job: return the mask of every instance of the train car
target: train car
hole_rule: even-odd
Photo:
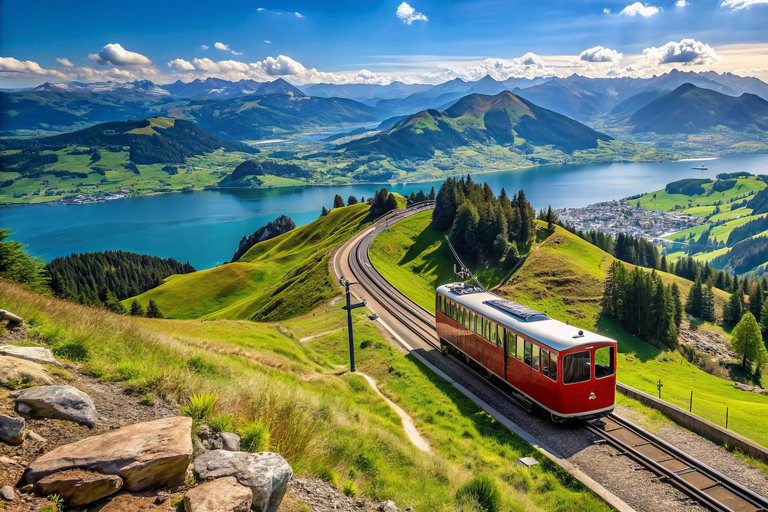
[[[553,421],[561,422],[571,418],[589,419],[607,415],[614,410],[616,378],[616,341],[553,319],[531,308],[490,293],[481,288],[463,283],[454,283],[438,287],[436,295],[436,329],[443,351],[455,351],[484,368],[489,376],[510,386],[514,394],[550,413]]]

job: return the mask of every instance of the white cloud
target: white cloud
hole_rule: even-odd
[[[258,6],[257,11],[264,11],[267,10],[263,7],[259,7]]]
[[[280,54],[277,58],[269,57],[260,62],[256,63],[259,69],[271,76],[297,75],[307,70],[302,64],[289,57]]]
[[[748,9],[754,6],[761,5],[768,5],[768,0],[725,0],[721,3],[721,7],[729,7],[735,10],[739,10]]]
[[[66,58],[56,58],[56,61],[61,65],[65,67],[70,68],[74,66],[74,64]]]
[[[101,65],[106,65],[111,64],[117,66],[147,66],[151,65],[151,60],[141,54],[126,50],[119,43],[113,43],[105,45],[97,54],[91,54],[87,57],[92,61]]]
[[[675,6],[678,8],[682,8],[690,5],[690,2],[688,2],[685,0],[678,0],[675,2]]]
[[[609,8],[604,8],[603,11],[603,13],[607,14],[611,14],[611,9]]]
[[[645,4],[638,1],[626,6],[626,7],[619,13],[626,16],[635,17],[635,16],[648,17],[652,16],[656,14],[660,11],[660,8],[646,4]]]
[[[39,64],[33,61],[21,61],[12,57],[0,57],[0,73],[11,73],[23,75],[48,75],[63,79],[68,78],[61,71],[42,68]]]
[[[183,59],[178,58],[168,62],[168,67],[178,70],[189,71],[195,70],[195,66],[191,63]]]
[[[272,41],[270,40],[264,40],[264,43],[268,44],[272,44]]]
[[[428,21],[428,18],[422,13],[417,11],[406,2],[402,2],[398,7],[396,11],[396,16],[406,24],[411,25],[415,21]]]
[[[300,18],[305,18],[305,15],[301,14],[301,13],[297,11],[295,12],[294,13],[295,17]]]
[[[223,51],[227,51],[233,54],[234,55],[242,55],[242,52],[238,52],[230,48],[229,45],[219,42],[215,42],[214,47],[218,50]]]
[[[594,63],[617,63],[622,59],[623,54],[612,49],[601,46],[596,46],[583,51],[579,54],[579,60]]]
[[[710,65],[722,59],[710,45],[689,38],[677,42],[671,41],[660,47],[654,47],[646,48],[638,61],[627,69],[628,72],[646,74],[660,72],[666,72],[672,65],[679,64],[684,66],[697,65]]]
[[[215,62],[208,58],[194,58],[192,63],[195,69],[200,71],[211,72],[218,72],[219,70]]]
[[[209,45],[202,44],[201,46],[200,44],[200,48],[203,50],[207,50],[209,49]]]

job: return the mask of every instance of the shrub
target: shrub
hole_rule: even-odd
[[[216,433],[229,432],[234,432],[236,425],[236,420],[234,416],[230,415],[219,415],[209,420],[208,424],[212,432]]]
[[[155,395],[150,392],[145,394],[140,398],[139,403],[142,405],[149,406],[153,406],[155,403]]]
[[[196,393],[190,397],[187,404],[181,407],[181,414],[192,418],[194,422],[199,422],[205,420],[210,417],[218,399],[218,395],[209,393]]]
[[[485,474],[476,476],[460,487],[456,494],[456,498],[459,503],[468,503],[477,504],[482,511],[489,512],[496,512],[499,510],[501,501],[501,494],[495,481]]]
[[[210,374],[215,373],[215,369],[213,365],[206,361],[202,355],[194,355],[187,359],[186,364],[187,369],[195,373],[202,374]]]
[[[52,353],[57,356],[74,362],[81,362],[86,361],[89,357],[89,349],[82,340],[68,340],[64,341],[61,341],[53,345],[52,349]]]
[[[316,476],[322,480],[331,484],[335,486],[338,485],[339,475],[333,470],[329,468],[323,467],[316,470]]]
[[[270,436],[269,424],[265,421],[252,422],[247,424],[240,429],[239,433],[241,437],[241,449],[250,452],[259,452],[269,450]]]
[[[359,490],[355,484],[352,480],[347,480],[343,486],[343,491],[346,496],[350,497],[354,497],[359,494]]]

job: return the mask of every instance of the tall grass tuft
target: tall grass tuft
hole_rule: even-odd
[[[241,439],[241,449],[251,452],[257,452],[268,451],[270,444],[270,426],[265,420],[253,422],[248,423],[241,428],[239,432]]]
[[[187,404],[183,405],[180,409],[182,415],[190,417],[196,422],[201,422],[206,420],[211,417],[216,403],[218,399],[218,395],[210,393],[194,393],[189,399]]]
[[[212,432],[216,433],[229,432],[234,432],[236,427],[237,422],[235,417],[231,415],[220,415],[209,419],[208,424]]]
[[[344,483],[343,487],[343,491],[346,496],[351,497],[356,497],[359,493],[359,491],[353,480],[349,480]]]
[[[75,362],[82,362],[88,360],[90,354],[88,348],[82,340],[66,340],[55,343],[51,349],[51,350],[54,355],[67,360]]]
[[[459,488],[456,494],[457,502],[461,505],[477,505],[479,509],[485,512],[499,512],[501,501],[501,493],[496,482],[490,477],[486,475],[477,475]]]

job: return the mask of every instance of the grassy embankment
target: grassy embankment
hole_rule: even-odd
[[[753,195],[766,187],[766,182],[755,176],[737,179],[730,189],[719,191],[713,191],[713,183],[703,184],[704,193],[694,195],[670,194],[664,189],[646,194],[636,200],[632,200],[633,204],[637,202],[643,208],[650,210],[659,210],[677,213],[683,213],[706,218],[706,222],[700,226],[664,237],[671,241],[675,240],[686,242],[692,234],[696,240],[705,230],[710,229],[710,239],[726,242],[733,229],[765,215],[752,215],[752,210],[745,207],[731,209],[734,204],[750,199]],[[728,252],[729,247],[705,252],[701,251],[693,255],[694,259],[705,262]],[[671,262],[685,254],[685,245],[674,248],[681,249],[666,255]],[[719,202],[720,213],[714,214]],[[754,236],[765,236],[768,232],[763,232]]]
[[[119,382],[148,403],[160,396],[179,401],[194,393],[203,392],[218,394],[217,413],[233,415],[240,424],[257,421],[269,426],[271,449],[284,454],[298,474],[314,474],[341,487],[352,485],[374,500],[394,499],[399,506],[431,511],[476,510],[456,503],[455,491],[475,474],[488,474],[498,483],[503,499],[502,510],[608,510],[607,506],[549,461],[525,470],[513,463],[519,457],[538,453],[421,365],[388,346],[361,310],[354,315],[359,369],[374,377],[382,391],[409,413],[434,450],[429,454],[416,449],[405,436],[400,419],[361,377],[344,371],[347,363],[343,313],[335,306],[328,312],[321,295],[313,295],[312,313],[273,324],[239,321],[159,320],[116,315],[68,302],[36,295],[0,280],[0,304],[27,319],[32,340],[59,348],[69,346],[84,372],[107,381]],[[316,272],[322,279],[330,279],[327,261],[320,255],[322,265]],[[275,300],[297,297],[289,287],[275,292]],[[350,231],[358,220],[353,214],[345,228]],[[282,246],[282,258],[289,255],[288,247]],[[321,334],[303,344],[300,339]],[[266,254],[273,245],[258,248]],[[329,296],[338,295],[338,287]]]
[[[659,350],[629,334],[614,321],[600,315],[600,302],[606,271],[613,260],[612,256],[558,227],[555,233],[536,246],[525,262],[498,293],[536,308],[559,320],[600,332],[617,340],[619,344],[618,377],[621,382],[650,393],[656,394],[656,383],[660,378],[664,386],[663,394],[677,405],[684,405],[671,397],[687,397],[694,389],[694,403],[702,416],[723,424],[726,406],[730,408],[729,426],[760,435],[767,430],[768,397],[738,390],[728,381],[708,374],[686,360],[677,351]],[[396,224],[376,238],[371,247],[371,258],[375,267],[404,293],[429,310],[434,311],[434,288],[451,280],[452,258],[440,244],[441,237],[429,226],[430,212],[424,212]],[[692,283],[671,274],[660,273],[666,282],[678,282],[684,297]],[[716,289],[716,308],[719,313],[728,294]],[[722,331],[717,325],[703,324],[698,328]],[[436,242],[425,246],[419,240],[431,240]]]

